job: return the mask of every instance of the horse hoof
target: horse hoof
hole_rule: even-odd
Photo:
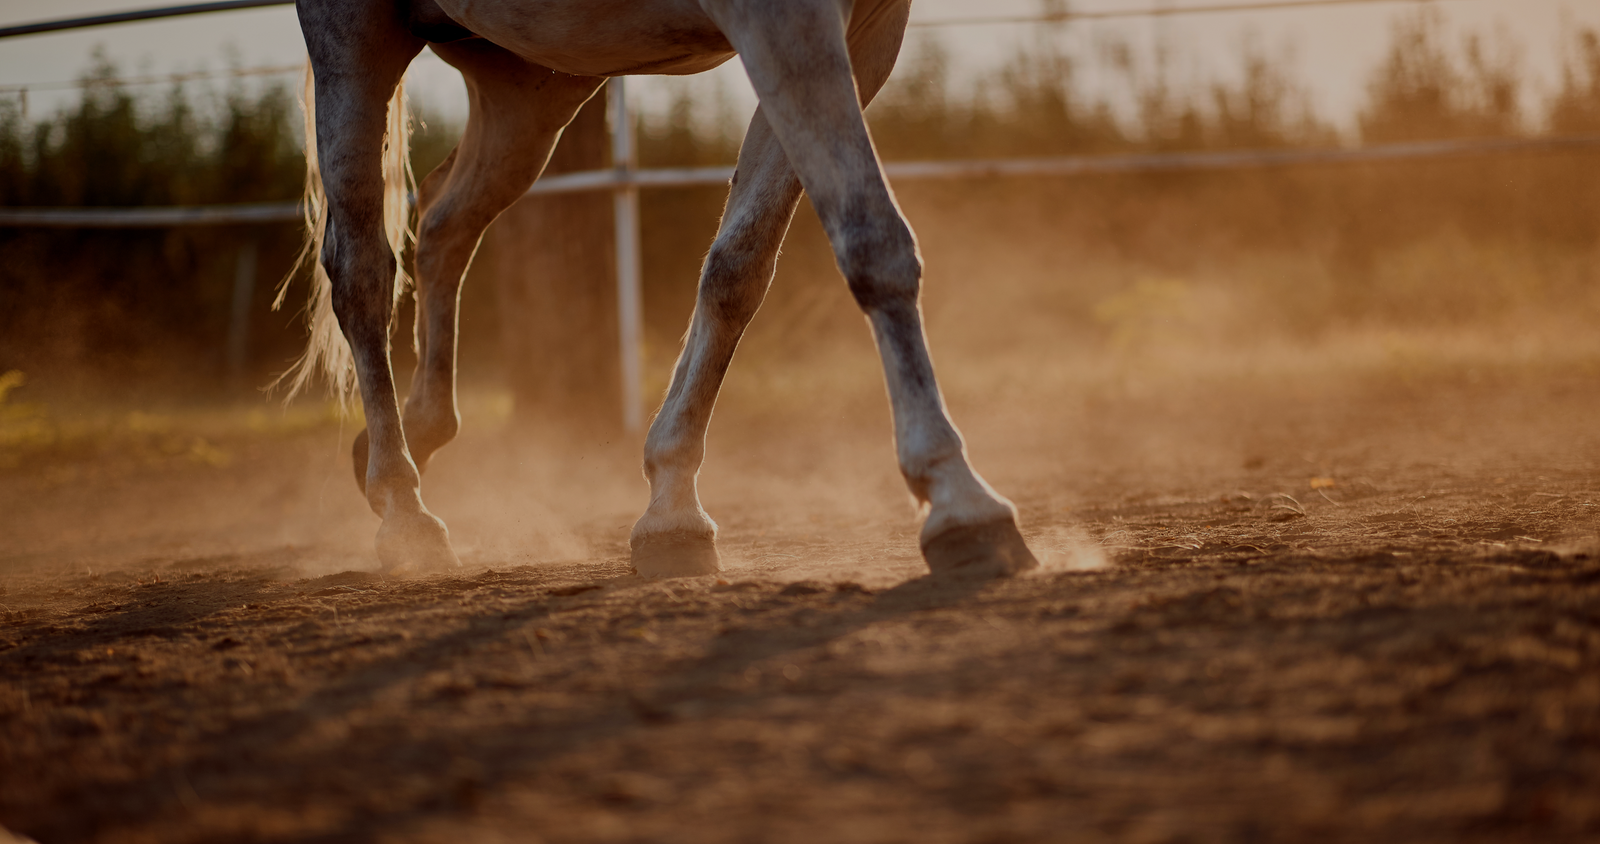
[[[448,530],[443,522],[431,514],[424,511],[407,517],[386,519],[379,529],[376,541],[378,555],[383,572],[394,574],[453,569],[461,565],[449,542]]]
[[[368,463],[369,459],[369,438],[367,429],[363,428],[355,438],[352,449],[353,468],[357,484],[362,494],[366,493]]]
[[[964,525],[951,528],[921,543],[923,555],[933,574],[943,576],[994,578],[1006,578],[1037,568],[1039,564],[1023,540],[1013,520],[1006,519],[975,525]]]
[[[636,537],[631,543],[631,564],[639,575],[652,578],[687,577],[715,574],[720,571],[720,559],[713,538],[680,532],[652,536]]]

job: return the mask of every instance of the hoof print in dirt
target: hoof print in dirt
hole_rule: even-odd
[[[1038,562],[1027,547],[1013,521],[1006,519],[979,525],[959,526],[945,531],[923,542],[923,555],[933,575],[969,578],[1000,578],[1009,577],[1038,568]]]
[[[684,533],[672,533],[654,536],[636,537],[632,542],[631,563],[636,574],[648,578],[690,577],[717,574],[720,570],[720,558],[713,538]]]

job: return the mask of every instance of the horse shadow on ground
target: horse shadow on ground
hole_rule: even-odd
[[[544,762],[691,718],[734,718],[792,690],[739,689],[751,667],[841,639],[872,625],[918,612],[961,606],[990,588],[989,582],[923,576],[878,593],[847,588],[847,603],[810,607],[821,612],[816,625],[784,624],[782,609],[823,593],[789,587],[789,594],[761,594],[763,612],[751,626],[731,630],[653,681],[590,695],[594,705],[542,712],[536,705],[497,723],[421,714],[403,730],[364,722],[363,713],[375,701],[413,692],[425,675],[449,668],[462,655],[503,647],[564,607],[552,603],[550,590],[528,595],[496,615],[470,617],[456,629],[410,639],[402,649],[328,681],[298,701],[243,718],[209,716],[200,740],[189,739],[177,753],[145,738],[147,758],[138,777],[89,774],[62,784],[47,801],[55,807],[76,806],[76,811],[7,812],[9,826],[44,841],[86,841],[160,817],[185,816],[200,807],[225,807],[247,814],[334,797],[339,820],[298,841],[368,841],[427,820],[469,815],[487,794],[540,774]],[[278,582],[262,577],[205,589],[201,583],[151,587],[169,600],[112,611],[71,633],[46,636],[5,656],[9,663],[105,645],[126,636],[175,636],[180,625],[211,619],[225,609],[265,599]],[[589,584],[606,591],[653,585],[632,576],[615,576]],[[182,690],[156,687],[149,694],[170,696],[170,707],[183,707]],[[446,695],[472,696],[482,688],[446,690]]]

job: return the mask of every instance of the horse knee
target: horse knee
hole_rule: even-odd
[[[914,235],[898,214],[888,220],[864,218],[848,222],[834,234],[836,261],[858,306],[865,312],[915,305],[919,296],[923,266]]]

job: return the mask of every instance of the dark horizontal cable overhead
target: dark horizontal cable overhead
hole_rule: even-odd
[[[187,15],[285,5],[292,5],[294,0],[222,0],[215,2],[130,11],[31,23],[0,28],[0,38],[21,36],[113,24],[134,22]]]
[[[942,27],[949,26],[1069,22],[1076,20],[1091,20],[1145,17],[1162,17],[1192,14],[1289,10],[1301,8],[1350,5],[1440,2],[1440,0],[1278,0],[1277,2],[1243,3],[1229,3],[1182,7],[1156,7],[1137,9],[1076,12],[1072,11],[1041,15],[989,16],[939,19],[910,22],[911,27]]]
[[[1018,23],[1045,23],[1087,19],[1101,19],[1289,9],[1322,6],[1409,2],[1434,2],[1438,0],[1281,0],[1267,3],[1233,3],[1186,7],[1161,7],[1127,10],[1071,12],[1043,15],[978,17],[912,21],[911,27],[929,27]],[[206,13],[287,5],[292,5],[293,0],[221,0],[216,2],[156,8],[23,24],[0,28],[0,38],[15,37],[89,27]]]

